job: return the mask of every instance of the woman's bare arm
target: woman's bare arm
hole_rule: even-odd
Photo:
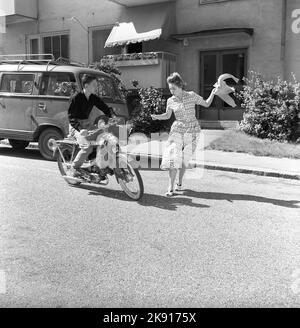
[[[209,97],[205,100],[201,97],[199,96],[201,99],[198,100],[200,101],[197,101],[197,105],[198,104],[202,106],[207,108],[210,107],[211,104],[217,91],[217,90],[218,89],[214,88],[211,93]]]
[[[167,105],[166,112],[162,114],[158,115],[153,115],[155,114],[151,115],[151,116],[153,120],[167,120],[171,117],[172,113],[172,109]]]

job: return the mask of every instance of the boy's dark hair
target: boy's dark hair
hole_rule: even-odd
[[[81,80],[82,82],[83,88],[86,84],[90,84],[92,81],[97,80],[96,76],[88,75],[89,74],[84,74]]]

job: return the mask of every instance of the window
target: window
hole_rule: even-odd
[[[28,35],[26,39],[26,50],[28,54],[38,54],[42,52],[41,49],[41,39],[39,35]],[[35,59],[35,56],[33,56],[32,59]],[[38,56],[37,57],[38,59]]]
[[[43,74],[40,86],[39,93],[41,95],[46,95],[60,97],[69,97],[76,92],[78,88],[77,87],[76,81],[74,75],[70,73],[56,73],[50,72],[52,73],[45,73]]]
[[[246,73],[246,52],[245,48],[240,50],[232,50],[216,51],[202,52],[200,58],[201,63],[200,67],[201,87],[200,93],[205,99],[209,96],[214,84],[219,76],[224,73],[228,73],[233,75],[240,79],[238,86],[232,79],[227,79],[226,82],[229,86],[234,86],[236,90],[240,89],[243,82],[242,80]],[[219,108],[230,107],[219,98],[215,97],[211,107]],[[239,101],[231,94],[231,97],[235,99],[236,102],[239,106]]]
[[[121,52],[121,48],[120,46],[112,47],[105,48],[105,43],[108,37],[111,32],[111,29],[104,29],[98,30],[100,29],[94,29],[91,34],[92,36],[92,51],[93,61],[99,61],[103,56],[107,55],[120,54]]]
[[[109,77],[99,75],[98,77],[97,75],[98,86],[97,95],[100,97],[109,98],[113,99],[117,97],[117,98],[121,98],[116,88],[113,80]],[[81,75],[81,79],[82,77],[84,75]]]
[[[28,36],[27,41],[27,51],[31,54],[48,53],[54,55],[55,59],[58,59],[59,57],[68,58],[70,57],[69,50],[69,35],[61,33],[62,34],[42,35],[44,34],[34,35]]]
[[[35,74],[3,74],[1,84],[0,90],[1,92],[5,92],[23,94],[32,94],[34,83]]]
[[[46,36],[42,37],[43,51],[45,53],[50,53],[54,55],[55,59],[61,57],[65,58],[69,58],[69,35],[65,34],[66,35],[60,35]]]
[[[39,39],[37,38],[32,38],[34,39],[30,39],[30,54],[38,54],[39,52]]]

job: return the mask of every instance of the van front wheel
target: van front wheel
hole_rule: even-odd
[[[56,160],[56,159],[53,155],[54,148],[55,144],[55,141],[63,139],[63,137],[61,133],[57,130],[52,128],[48,128],[41,133],[38,140],[39,148],[41,154],[45,159],[50,160]]]
[[[20,150],[24,150],[29,144],[29,142],[27,141],[13,139],[9,139],[9,142],[13,149]]]

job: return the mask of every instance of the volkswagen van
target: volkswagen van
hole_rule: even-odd
[[[0,139],[8,139],[12,147],[16,149],[23,149],[27,147],[30,142],[38,142],[40,152],[44,158],[51,160],[53,157],[53,145],[55,140],[61,139],[67,135],[69,127],[67,111],[69,106],[69,98],[77,91],[82,90],[81,79],[84,74],[95,75],[98,81],[98,94],[108,106],[112,107],[116,115],[124,118],[124,124],[128,117],[128,112],[126,103],[119,91],[115,82],[111,76],[101,71],[87,68],[74,64],[60,64],[52,60],[24,60],[20,61],[12,60],[0,60]]]

